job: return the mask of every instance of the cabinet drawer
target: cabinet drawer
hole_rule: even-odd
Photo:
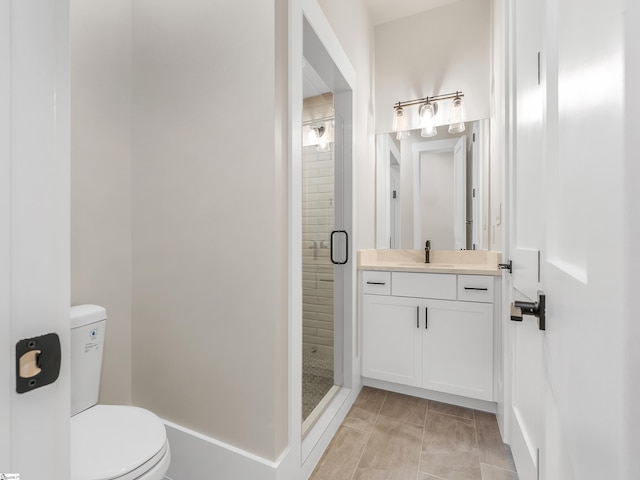
[[[363,271],[363,294],[390,295],[391,289],[391,272],[375,271]]]
[[[494,276],[464,275],[458,275],[458,300],[480,302],[489,303],[493,303],[494,297]]]
[[[392,272],[392,295],[408,297],[434,298],[448,300],[456,300],[456,274],[438,274],[420,273],[398,272]]]

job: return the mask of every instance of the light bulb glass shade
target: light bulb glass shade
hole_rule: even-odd
[[[408,130],[398,130],[396,134],[396,139],[400,141],[401,140],[410,136],[410,131]]]
[[[398,132],[403,131],[407,129],[408,125],[407,117],[404,115],[404,111],[402,107],[395,107],[393,121],[392,130]]]
[[[432,137],[437,135],[437,131],[436,127],[432,125],[433,126],[427,127],[425,127],[421,129],[421,136],[424,137]]]
[[[437,135],[437,130],[435,126],[434,118],[436,114],[439,106],[428,101],[421,105],[419,109],[419,113],[421,130],[421,137],[432,137]]]
[[[465,132],[465,124],[464,122],[460,122],[458,123],[451,123],[448,128],[448,132],[453,134]]]
[[[316,148],[316,151],[321,152],[328,152],[332,149],[331,148],[325,136],[320,136],[318,144]]]
[[[307,138],[308,144],[313,145],[317,144],[318,142],[318,133],[316,129],[312,127],[308,128]]]
[[[451,124],[457,124],[462,123],[466,120],[466,116],[464,106],[461,97],[455,97],[452,103],[450,115],[448,123]]]

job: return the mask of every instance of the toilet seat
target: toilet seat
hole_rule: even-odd
[[[71,480],[114,480],[153,479],[151,469],[159,473],[158,478],[163,478],[170,459],[170,455],[164,425],[155,414],[144,409],[130,406],[97,405],[75,415],[71,419]]]

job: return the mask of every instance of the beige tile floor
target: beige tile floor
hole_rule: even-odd
[[[465,408],[371,388],[365,386],[311,476],[311,480],[518,480],[509,446],[502,442],[495,415]]]

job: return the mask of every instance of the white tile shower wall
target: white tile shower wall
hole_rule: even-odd
[[[334,223],[334,175],[333,152],[318,152],[315,146],[308,146],[303,149],[303,223],[302,227],[303,251],[303,349],[314,349],[320,353],[333,355],[333,266],[330,261],[330,236]]]

